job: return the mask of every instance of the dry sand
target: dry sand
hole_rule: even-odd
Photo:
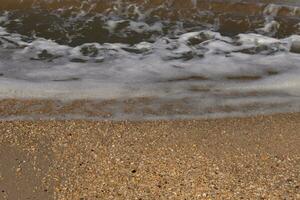
[[[33,199],[76,199],[80,200],[101,199],[220,199],[300,199],[300,113],[253,117],[203,120],[135,122],[96,122],[79,120],[65,121],[22,121],[0,122],[0,199],[18,200]]]

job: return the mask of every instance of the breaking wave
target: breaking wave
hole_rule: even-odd
[[[98,1],[94,0],[79,1],[73,0],[43,0],[39,1],[29,0],[1,0],[0,9],[0,92],[1,98],[49,98],[73,100],[78,99],[123,99],[147,97],[156,98],[154,105],[171,100],[179,100],[191,108],[181,115],[201,116],[220,106],[231,108],[238,105],[243,113],[278,110],[283,112],[289,110],[300,111],[300,63],[300,4],[292,1],[243,1],[193,0],[189,1],[173,0],[149,0],[145,1],[131,0]],[[172,117],[172,112],[167,114]],[[216,113],[221,111],[216,109]]]

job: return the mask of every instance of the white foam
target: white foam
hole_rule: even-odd
[[[278,30],[280,28],[280,24],[276,21],[275,20],[271,20],[266,22],[264,27],[257,30],[260,32],[266,33],[274,35]]]
[[[277,4],[269,4],[264,10],[264,14],[267,15],[277,16],[277,15],[279,11],[281,7],[282,9],[282,6]]]
[[[288,44],[289,50],[300,53],[300,35],[293,35],[283,40],[285,42]]]
[[[211,31],[197,31],[183,34],[175,38],[162,37],[153,42],[141,42],[134,45],[114,43],[110,44],[89,43],[74,47],[59,44],[53,41],[40,38],[36,38],[33,42],[23,42],[19,34],[8,34],[5,30],[0,28],[0,35],[24,46],[9,49],[5,47],[0,49],[0,78],[0,98],[51,98],[67,100],[80,99],[122,99],[140,97],[157,97],[162,100],[171,99],[190,98],[188,104],[194,108],[195,112],[199,114],[201,110],[222,106],[235,107],[239,105],[244,106],[248,104],[288,103],[295,107],[299,105],[296,100],[300,97],[300,55],[288,51],[300,41],[300,35],[293,35],[284,39],[279,39],[252,33],[240,34],[235,38],[224,37],[219,33]],[[45,50],[54,56],[53,60],[39,59],[38,55]],[[150,28],[138,23],[133,25],[133,29],[142,31]],[[269,95],[262,95],[257,97],[247,96],[249,92],[265,92]],[[84,48],[91,48],[92,55],[83,52]],[[260,52],[259,46],[265,46],[266,54]],[[72,62],[72,59],[82,60],[82,62]],[[233,97],[227,98],[233,94],[241,94]],[[252,53],[246,52],[254,49]],[[194,39],[195,43],[189,42]]]
[[[204,37],[208,39],[207,40],[217,39],[220,40],[229,41],[230,43],[231,39],[230,38],[222,36],[221,35],[220,33],[208,30],[204,30],[204,31],[191,32],[183,34],[179,37],[179,42],[183,42],[186,43],[189,39],[194,38],[200,38]]]
[[[70,50],[70,47],[64,45],[60,45],[55,42],[51,40],[49,40],[38,38],[38,39],[27,45],[24,49],[25,50],[20,51],[20,53],[25,54],[29,54],[33,51],[41,52],[43,50],[47,50],[47,52],[52,54],[59,55],[66,55],[67,51]]]
[[[8,12],[5,13],[0,16],[0,24],[6,22],[8,19],[8,15],[7,17]]]
[[[280,42],[280,40],[275,38],[270,37],[261,35],[259,34],[250,33],[248,34],[240,34],[238,35],[239,41],[240,42],[246,45],[264,45],[279,44]]]
[[[243,83],[237,86],[233,86],[228,88],[228,90],[235,90],[249,92],[282,92],[289,95],[294,96],[300,97],[300,83],[299,76],[300,70],[296,71],[293,72],[295,73],[288,73],[280,75],[275,77],[269,78],[251,83],[245,84]]]

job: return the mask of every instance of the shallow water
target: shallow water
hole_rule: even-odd
[[[119,102],[143,97],[156,99],[146,106],[155,109],[167,102],[175,102],[189,108],[189,112],[173,112],[145,114],[145,118],[168,117],[199,117],[211,115],[225,115],[296,111],[300,111],[300,4],[295,1],[253,1],[233,0],[229,1],[207,0],[176,1],[172,0],[150,0],[146,1],[130,0],[101,1],[93,0],[80,1],[72,0],[44,0],[40,1],[26,0],[21,1],[1,0],[0,9],[0,98],[13,98],[54,99],[71,101],[81,99],[97,101],[115,100]],[[138,109],[127,118],[135,117],[142,111]],[[112,109],[112,118],[121,112],[117,109]]]

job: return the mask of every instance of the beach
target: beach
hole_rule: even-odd
[[[248,199],[293,200],[300,199],[300,0],[288,0],[80,0],[0,0],[0,200],[119,200],[155,200]]]
[[[295,113],[237,118],[190,120],[140,121],[90,121],[92,120],[4,121],[0,122],[0,179],[1,199],[295,199],[299,199],[300,169],[300,113]]]

